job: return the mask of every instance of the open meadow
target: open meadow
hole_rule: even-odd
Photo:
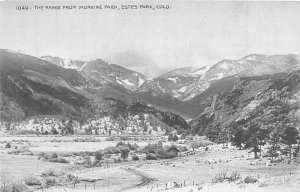
[[[20,191],[75,191],[106,191],[110,192],[117,191],[224,191],[224,187],[229,191],[296,191],[300,185],[300,177],[299,160],[296,159],[289,164],[283,156],[277,161],[271,162],[269,157],[254,159],[253,154],[246,150],[239,150],[235,147],[213,144],[204,140],[200,140],[201,145],[192,148],[188,141],[169,142],[165,137],[102,137],[79,136],[67,137],[7,136],[0,138],[1,146],[1,167],[0,171],[1,179],[1,192],[9,191],[8,188],[14,185]],[[175,145],[177,151],[175,156],[173,149]]]

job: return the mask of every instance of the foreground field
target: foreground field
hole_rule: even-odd
[[[99,138],[89,141],[89,139],[66,137],[55,138],[49,137],[44,138],[28,137],[2,138],[1,155],[1,167],[0,171],[1,179],[1,186],[5,182],[13,181],[21,183],[25,179],[33,176],[40,180],[45,179],[45,173],[48,170],[55,170],[57,172],[65,172],[61,176],[57,177],[58,181],[67,176],[73,179],[62,182],[47,187],[34,187],[30,190],[40,191],[55,192],[65,191],[63,192],[96,191],[105,191],[109,192],[120,191],[185,191],[189,192],[194,191],[235,191],[239,192],[258,191],[298,191],[300,184],[300,172],[299,165],[296,160],[289,164],[284,161],[274,163],[270,163],[269,158],[254,159],[253,154],[243,150],[238,150],[234,147],[223,148],[221,145],[211,145],[207,147],[200,147],[194,151],[187,145],[188,151],[179,153],[178,157],[170,159],[150,160],[140,159],[136,161],[129,160],[115,162],[106,160],[99,166],[92,166],[88,167],[77,164],[67,163],[60,163],[48,162],[38,158],[37,154],[41,152],[54,152],[61,153],[68,152],[93,151],[116,145],[117,141],[108,141],[104,138]],[[235,180],[229,183],[226,179],[223,181],[216,181],[216,176],[226,172],[227,176],[234,173],[239,177]],[[27,151],[23,155],[7,154],[16,147],[20,148],[28,145],[31,154],[29,156]],[[141,141],[137,144],[142,147],[149,142],[156,143],[159,138],[148,141]],[[12,145],[10,149],[5,149],[4,146],[8,140]],[[49,143],[60,146],[58,147],[49,146],[51,150],[47,149],[43,150]],[[78,158],[73,155],[66,158],[69,160]],[[50,174],[46,173],[51,176],[46,180],[60,174]],[[165,142],[162,145],[170,145],[175,143]],[[251,178],[250,182],[245,182],[246,178]],[[177,144],[179,147],[186,144]],[[113,154],[110,158],[116,158]],[[137,141],[127,141],[132,143]]]

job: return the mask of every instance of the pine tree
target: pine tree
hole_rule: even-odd
[[[245,131],[240,127],[238,128],[234,131],[232,140],[232,144],[237,147],[241,150],[242,149],[242,145],[245,141],[244,142],[244,137]]]
[[[287,126],[284,131],[281,137],[283,143],[287,145],[288,147],[289,157],[290,161],[292,157],[292,146],[293,144],[297,144],[297,142],[299,139],[299,135],[298,135],[299,133],[297,129],[295,127],[291,126]]]
[[[244,138],[245,140],[245,147],[248,148],[252,148],[252,150],[254,154],[254,158],[258,158],[257,152],[259,152],[258,141],[258,137],[259,129],[258,124],[252,121],[248,124],[248,128],[245,132]]]
[[[271,157],[271,161],[273,161],[273,158],[276,157],[277,157],[278,153],[277,153],[280,149],[280,144],[279,146],[280,139],[280,135],[277,129],[275,129],[269,136],[269,142],[271,146],[271,147],[268,152],[269,153]]]

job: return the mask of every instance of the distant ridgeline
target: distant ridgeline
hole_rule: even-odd
[[[0,54],[0,105],[1,131],[20,132],[28,132],[44,134],[165,134],[176,130],[178,133],[206,135],[211,141],[220,142],[232,139],[234,134],[249,130],[253,125],[265,131],[267,135],[276,129],[282,130],[285,125],[292,125],[298,128],[299,106],[299,57],[295,55],[277,55],[273,56],[259,55],[250,55],[237,60],[223,60],[210,67],[195,69],[186,67],[174,70],[153,79],[149,78],[142,74],[125,68],[115,64],[110,64],[100,59],[89,61],[81,61],[49,56],[39,58],[8,50],[1,49]],[[189,119],[189,125],[185,119]]]

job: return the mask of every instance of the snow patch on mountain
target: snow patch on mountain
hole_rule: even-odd
[[[132,83],[127,79],[123,80],[120,80],[127,85],[132,86],[134,86],[134,84]]]
[[[178,91],[182,93],[186,92],[187,88],[187,86],[182,86],[184,87],[181,87]]]
[[[211,78],[208,80],[211,81],[218,80],[225,77],[226,76],[224,72],[219,72],[221,73],[217,73]]]
[[[181,80],[177,77],[173,77],[175,78],[168,77],[170,78],[166,78],[169,80],[173,82],[174,83],[178,83],[176,82]]]
[[[224,69],[229,69],[231,66],[231,64],[227,62],[224,62],[219,66]]]
[[[81,71],[85,68],[84,67],[89,63],[87,62],[86,62],[77,70]]]
[[[200,76],[206,73],[209,69],[209,68],[210,67],[207,66],[203,67],[194,71],[193,74],[197,76]]]
[[[10,75],[8,75],[8,79],[14,84],[21,90],[22,90],[22,86],[17,83]]]
[[[138,83],[140,87],[144,82],[146,81],[144,80],[143,79],[139,77]]]

